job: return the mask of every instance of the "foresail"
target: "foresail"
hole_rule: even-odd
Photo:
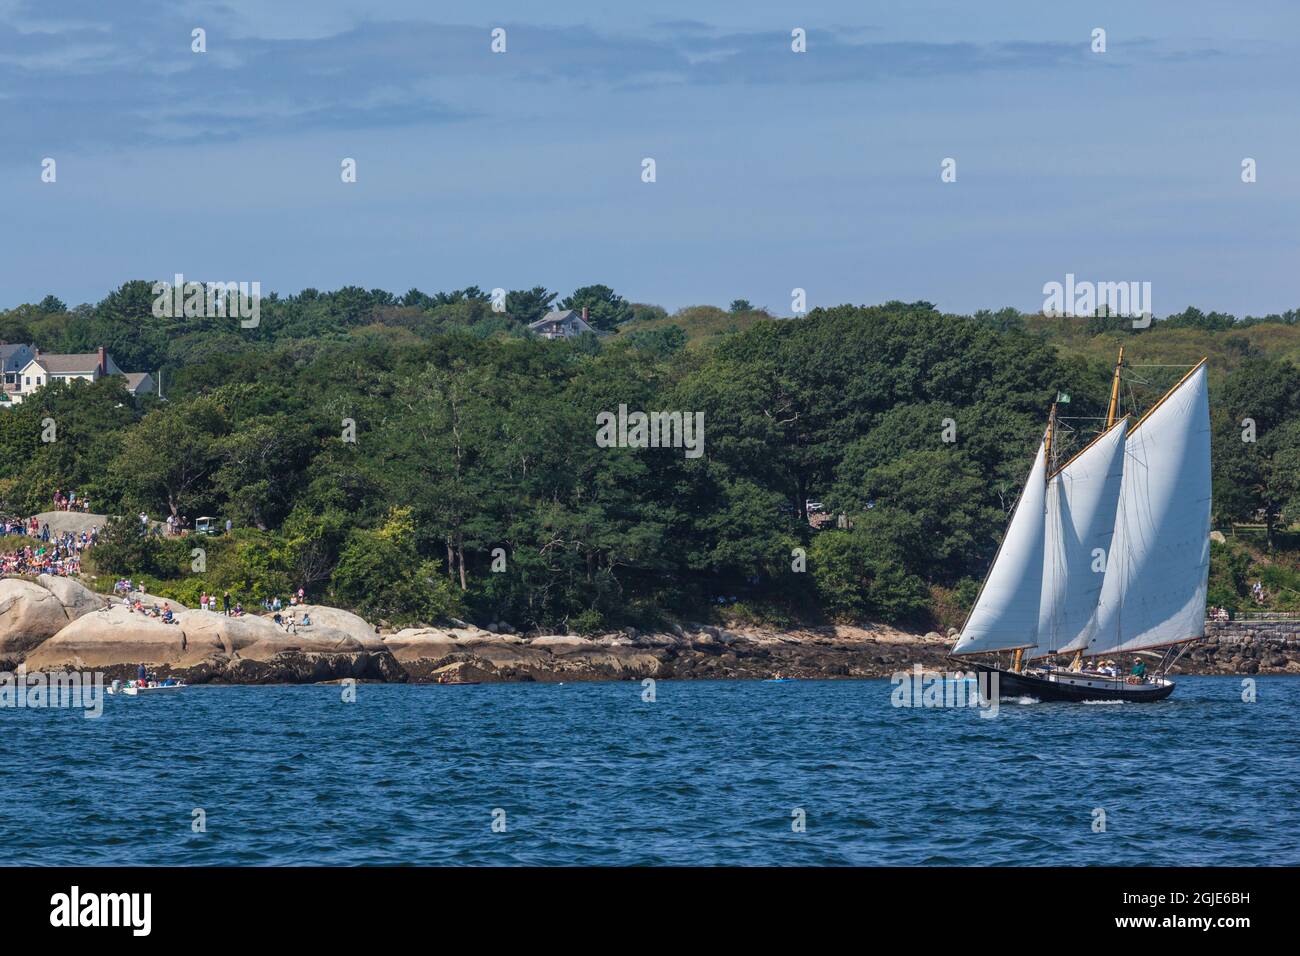
[[[1209,561],[1210,502],[1210,434],[1206,369],[1202,362],[1130,431],[1125,443],[1125,457],[1114,539],[1107,563],[1095,624],[1084,653],[1090,656],[1152,648],[1203,636]]]
[[[953,650],[954,654],[976,653],[1034,646],[1036,642],[1043,560],[1043,513],[1046,476],[1045,447],[1040,444],[1030,475],[1015,508],[1003,541],[970,615]]]
[[[1044,557],[1037,645],[1025,655],[1031,658],[1074,650],[1085,645],[1101,593],[1107,555],[1110,553],[1122,480],[1127,419],[1123,419],[1095,439],[1048,480],[1045,504]]]

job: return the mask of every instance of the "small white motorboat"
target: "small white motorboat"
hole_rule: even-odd
[[[124,684],[116,679],[107,689],[109,694],[118,694],[128,696],[135,696],[152,695],[179,691],[189,686],[183,682],[165,683],[151,682],[145,685],[134,682]]]

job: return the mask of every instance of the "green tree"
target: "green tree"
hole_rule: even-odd
[[[382,617],[396,623],[407,622],[434,623],[451,613],[457,605],[455,594],[435,561],[419,559],[416,551],[414,530],[410,509],[393,509],[384,524],[376,529],[356,529],[350,533],[332,577],[332,591],[344,601],[366,614]]]
[[[109,468],[121,482],[133,502],[155,512],[164,508],[174,517],[212,499],[209,483],[220,462],[220,441],[227,433],[228,425],[224,410],[214,398],[204,396],[187,403],[168,403],[152,411],[122,437],[121,450]]]
[[[527,325],[544,317],[550,309],[558,294],[549,291],[543,286],[536,286],[528,290],[517,290],[507,293],[505,304],[507,315],[523,324]]]
[[[594,328],[605,331],[612,331],[620,324],[632,319],[633,313],[631,305],[609,287],[597,284],[577,289],[561,303],[562,308],[581,312],[584,307],[588,310],[588,321]]]

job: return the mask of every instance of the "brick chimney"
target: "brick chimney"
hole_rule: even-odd
[[[589,317],[588,307],[584,306],[582,309],[581,314],[582,320],[588,323]]]
[[[101,374],[107,374],[106,361],[106,354],[105,349],[102,345],[97,349],[98,357],[98,364]]]

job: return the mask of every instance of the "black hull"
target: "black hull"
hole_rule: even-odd
[[[1046,702],[1120,701],[1137,702],[1153,702],[1168,698],[1175,688],[1174,682],[1161,678],[1141,684],[1128,684],[1123,677],[1114,678],[1061,671],[1047,672],[1043,671],[1016,673],[991,666],[975,664],[975,670],[997,676],[999,697],[1027,696]]]

